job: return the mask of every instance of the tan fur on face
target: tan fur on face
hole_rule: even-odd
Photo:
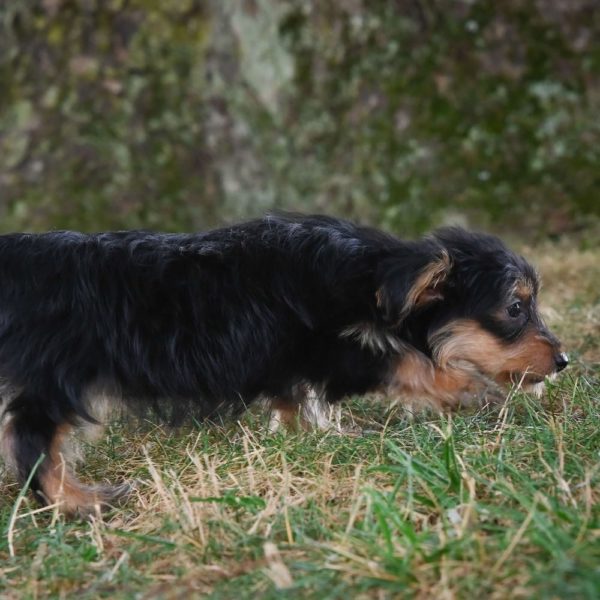
[[[533,282],[528,279],[519,279],[515,284],[513,291],[513,295],[517,297],[520,301],[526,302],[530,300],[534,295],[535,291]]]
[[[527,331],[514,343],[503,343],[490,333],[484,330],[477,322],[466,319],[452,323],[437,333],[430,339],[436,364],[444,370],[455,361],[467,361],[473,363],[484,373],[500,383],[509,383],[514,377],[518,378],[526,373],[532,377],[541,379],[555,370],[554,357],[555,350],[551,342],[532,328]]]
[[[389,391],[408,396],[412,399],[417,398],[426,400],[428,404],[432,404],[439,409],[455,408],[461,405],[471,403],[484,393],[489,387],[488,382],[469,364],[463,361],[445,369],[438,368],[429,358],[417,351],[413,351],[404,355],[399,362],[394,374]]]

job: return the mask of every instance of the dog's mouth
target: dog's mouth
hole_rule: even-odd
[[[554,378],[552,374],[548,375],[542,375],[537,373],[527,372],[506,372],[501,377],[495,380],[502,386],[512,385],[526,392],[533,394],[538,397],[542,396],[546,387],[546,381]]]
[[[510,386],[511,384],[520,389],[529,393],[533,394],[539,398],[542,396],[545,389],[545,384],[547,377],[536,373],[526,372],[510,372],[503,375],[501,384]]]
[[[511,382],[525,391],[533,394],[540,398],[546,388],[546,383],[549,381],[553,381],[556,377],[556,373],[548,374],[544,376],[534,373],[511,373]]]
[[[521,372],[513,371],[511,372],[504,372],[494,378],[499,384],[508,385],[515,384],[513,385],[532,386],[545,382],[546,376],[530,372]]]
[[[521,383],[525,385],[536,385],[545,381],[545,376],[541,376],[536,374],[526,373],[522,374],[518,373],[513,375],[512,379],[516,383]]]

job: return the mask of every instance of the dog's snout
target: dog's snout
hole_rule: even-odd
[[[569,362],[567,354],[563,352],[561,352],[555,356],[555,362],[557,370],[557,371],[561,371],[567,367]]]

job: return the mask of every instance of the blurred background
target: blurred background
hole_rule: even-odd
[[[149,228],[167,230],[197,230],[278,209],[325,212],[350,217],[411,236],[442,223],[457,223],[528,235],[530,240],[574,234],[589,244],[600,213],[600,12],[598,0],[404,0],[373,2],[356,0],[14,0],[0,3],[0,230]]]

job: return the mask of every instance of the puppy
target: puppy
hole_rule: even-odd
[[[346,396],[384,389],[416,396],[427,395],[443,406],[455,406],[480,389],[482,380],[504,384],[514,380],[536,385],[568,364],[557,340],[548,331],[537,313],[537,276],[532,268],[493,237],[450,228],[418,241],[403,241],[377,230],[328,217],[279,215],[199,234],[163,234],[144,232],[15,234],[0,236],[0,378],[3,383],[3,454],[22,482],[28,481],[40,501],[60,504],[62,512],[84,514],[103,504],[110,504],[123,490],[82,485],[71,472],[63,459],[63,445],[72,428],[94,420],[96,397],[111,395],[136,413],[150,412],[171,422],[187,418],[212,419],[239,414],[258,398],[268,398],[281,422],[323,426],[325,408]]]

